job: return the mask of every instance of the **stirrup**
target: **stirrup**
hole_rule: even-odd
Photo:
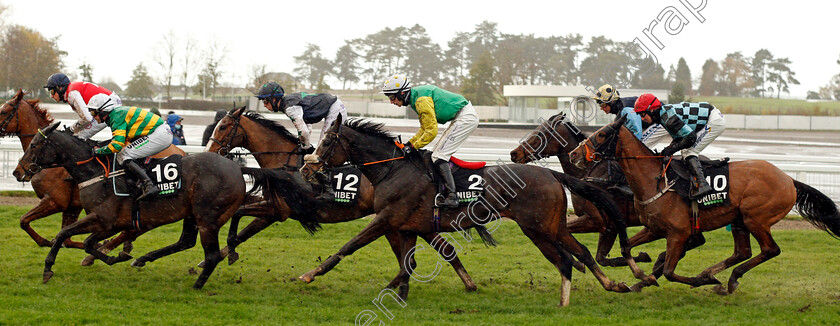
[[[447,197],[440,193],[437,193],[434,199],[434,206],[436,207],[451,208],[457,208],[459,203],[457,199],[455,199],[454,203],[450,201]]]

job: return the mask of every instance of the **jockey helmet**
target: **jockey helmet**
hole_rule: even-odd
[[[59,100],[64,100],[64,95],[70,83],[69,78],[65,74],[61,73],[56,73],[48,77],[47,84],[42,87],[47,89],[53,93],[59,93]]]
[[[270,81],[262,85],[256,96],[257,98],[262,99],[273,97],[283,97],[285,93],[283,88],[276,82]]]
[[[116,104],[109,95],[103,94],[100,93],[92,96],[87,105],[87,107],[90,111],[99,113],[100,112],[111,112],[116,106]]]
[[[592,98],[599,104],[605,103],[609,103],[619,99],[619,92],[615,88],[608,84],[604,84],[606,85],[601,86],[596,93]]]
[[[410,89],[411,85],[405,76],[398,75],[394,75],[394,76],[387,78],[382,88],[381,94],[398,94]]]
[[[661,107],[661,103],[653,94],[647,93],[640,96],[636,101],[634,107],[634,111],[637,113],[647,111],[652,112],[659,109]]]

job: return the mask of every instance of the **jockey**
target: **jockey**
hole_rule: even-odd
[[[597,93],[592,97],[600,107],[604,113],[616,115],[615,121],[619,119],[623,116],[627,117],[624,125],[640,140],[642,137],[642,122],[639,116],[634,112],[633,107],[637,97],[626,97],[620,98],[618,90],[607,83],[599,88]]]
[[[261,87],[256,97],[264,102],[264,107],[273,112],[283,112],[289,117],[298,131],[299,146],[304,153],[309,154],[314,153],[314,148],[310,143],[311,125],[323,120],[323,125],[318,142],[325,136],[329,128],[340,114],[345,121],[347,114],[343,102],[333,95],[325,93],[309,94],[304,92],[285,94],[284,89],[277,82],[269,81]],[[316,174],[316,178],[323,187],[319,199],[324,200],[334,200],[335,196],[331,181],[326,174]]]
[[[409,106],[418,114],[421,126],[419,131],[403,146],[403,151],[407,154],[416,148],[422,148],[435,139],[438,133],[438,125],[451,121],[432,151],[432,160],[440,172],[445,182],[445,192],[442,206],[452,208],[457,207],[459,201],[456,193],[455,184],[449,163],[450,158],[466,140],[469,135],[475,130],[478,124],[478,114],[469,101],[461,95],[452,93],[432,85],[412,86],[405,76],[396,75],[386,79],[381,92],[389,97],[390,103],[399,107]]]
[[[122,105],[122,101],[116,93],[98,85],[87,82],[70,82],[69,78],[63,73],[55,73],[49,77],[47,83],[44,87],[48,89],[52,98],[58,102],[64,102],[69,104],[74,112],[79,116],[79,120],[71,127],[74,135],[83,139],[88,139],[106,127],[106,124],[101,124],[95,121],[87,109],[87,105],[93,96],[99,94],[104,94],[111,99],[111,102],[118,106]]]
[[[289,117],[298,131],[299,140],[301,149],[308,154],[314,152],[314,147],[310,144],[311,125],[320,121],[324,121],[319,140],[323,138],[329,128],[340,114],[344,120],[347,116],[344,104],[335,96],[327,93],[311,94],[302,92],[286,94],[281,86],[276,82],[271,81],[262,85],[256,97],[264,102],[264,107],[273,112],[283,112]]]
[[[695,103],[684,102],[673,104],[663,105],[653,94],[644,94],[637,99],[634,108],[645,122],[662,125],[672,138],[672,142],[662,150],[661,155],[668,157],[681,150],[684,158],[694,179],[692,185],[695,190],[691,197],[695,199],[702,197],[713,191],[706,180],[697,155],[704,149],[725,130],[725,121],[721,112],[710,104],[705,102]],[[659,140],[654,138],[654,142]]]
[[[91,98],[87,106],[98,123],[109,126],[112,131],[113,138],[107,146],[93,149],[93,155],[105,155],[115,153],[117,162],[126,167],[126,171],[130,173],[140,181],[143,193],[137,200],[141,200],[157,194],[159,190],[145,171],[136,161],[158,153],[169,147],[172,141],[172,133],[161,117],[146,110],[134,107],[118,106],[105,94],[97,94]]]

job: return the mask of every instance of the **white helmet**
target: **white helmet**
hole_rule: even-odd
[[[410,83],[405,76],[395,75],[387,78],[382,88],[381,93],[386,94],[397,94],[410,89],[411,87]]]
[[[92,96],[87,105],[88,110],[96,110],[102,112],[109,112],[113,110],[117,106],[115,102],[109,95],[103,94],[97,94]]]

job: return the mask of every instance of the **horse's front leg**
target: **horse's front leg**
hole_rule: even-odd
[[[62,229],[56,236],[56,241],[54,241],[45,261],[45,266],[43,276],[43,282],[45,283],[49,281],[54,274],[51,268],[54,264],[59,250],[65,240],[75,235],[80,234],[97,232],[101,232],[105,229],[100,222],[96,213],[90,213],[84,218]]]
[[[357,235],[342,247],[339,251],[322,262],[320,266],[300,276],[299,279],[307,283],[311,283],[315,278],[328,272],[338,264],[340,260],[375,240],[389,231],[389,226],[387,222],[390,214],[384,213],[379,213],[373,221],[369,224]]]

